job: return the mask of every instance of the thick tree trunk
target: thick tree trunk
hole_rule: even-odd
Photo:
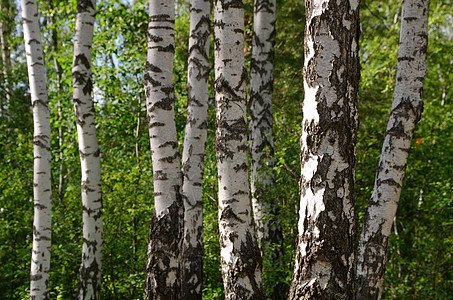
[[[358,38],[359,33],[358,0],[306,0],[306,19],[304,79],[305,97],[303,108],[303,125],[301,141],[302,146],[301,157],[302,173],[300,186],[301,190],[299,233],[294,274],[289,299],[353,299],[354,259],[355,220],[354,215],[354,173],[356,134],[358,125],[357,96],[359,79]]]
[[[217,125],[216,134],[216,145],[218,172],[219,196],[219,215],[221,262],[226,299],[264,299],[261,276],[262,262],[260,253],[256,239],[252,215],[252,209],[249,197],[248,172],[248,161],[246,105],[246,84],[247,72],[245,68],[244,51],[244,10],[242,1],[217,0],[214,5],[215,61],[216,121]]]
[[[422,94],[424,78],[427,70],[426,55],[428,40],[428,20],[429,0],[404,0],[402,11],[400,41],[394,97],[378,168],[375,179],[374,188],[366,213],[357,251],[357,279],[359,286],[357,293],[357,299],[380,299],[383,288],[387,257],[388,242],[392,224],[395,216],[405,173],[410,146],[415,127],[421,116],[423,108]]]
[[[93,32],[96,10],[96,0],[78,0],[75,33],[73,67],[72,71],[73,77],[73,101],[76,117],[81,165],[82,179],[81,183],[82,191],[83,231],[82,261],[80,271],[78,294],[78,299],[100,299],[103,238],[101,181],[100,152],[97,141],[94,104],[91,95],[93,83],[91,77],[91,64]]]
[[[207,133],[208,106],[209,50],[210,24],[210,0],[191,0],[190,5],[190,27],[188,73],[188,106],[185,136],[183,151],[183,180],[182,193],[184,204],[184,230],[181,256],[182,260],[181,277],[182,299],[202,299],[203,261],[203,211],[202,194],[205,148]]]
[[[177,299],[180,295],[180,263],[179,258],[183,225],[183,204],[180,191],[182,182],[180,167],[180,159],[175,125],[174,104],[173,69],[174,45],[174,1],[149,0],[149,22],[147,38],[148,52],[144,79],[148,122],[152,156],[154,193],[155,197],[153,218],[150,227],[148,251],[146,286],[146,299]]]
[[[273,168],[274,164],[274,148],[272,127],[273,121],[272,95],[274,78],[273,73],[275,34],[276,8],[276,0],[255,0],[254,15],[254,30],[252,40],[251,77],[250,116],[250,125],[251,183],[252,203],[258,239],[264,254],[271,243],[273,249],[272,258],[274,262],[281,261],[283,237],[278,215],[278,205],[274,198],[273,189],[275,184]]]
[[[51,168],[50,145],[50,115],[48,105],[48,96],[46,86],[46,73],[40,33],[37,5],[35,0],[21,0],[23,27],[31,96],[31,100],[33,108],[34,132],[33,142],[34,146],[34,179],[33,183],[34,191],[34,213],[33,236],[33,246],[31,263],[30,286],[30,299],[49,299],[49,280],[51,237]]]

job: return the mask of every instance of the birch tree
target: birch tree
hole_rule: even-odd
[[[183,178],[182,195],[184,203],[184,228],[181,260],[182,299],[202,299],[203,261],[203,209],[202,194],[205,148],[207,134],[208,108],[209,48],[210,26],[210,0],[190,0],[190,26],[188,72],[188,107],[185,136],[183,148],[182,167]]]
[[[47,18],[48,25],[51,29],[50,37],[51,35],[52,55],[55,69],[56,77],[57,92],[59,96],[63,94],[62,77],[63,70],[57,58],[57,56],[60,50],[59,47],[58,33],[57,29],[55,25],[55,16],[50,14]],[[60,160],[58,177],[59,175],[58,186],[58,197],[60,202],[62,202],[64,197],[64,189],[63,191],[64,180],[63,171],[64,173],[63,152],[63,130],[61,126],[58,129],[59,158]],[[58,121],[61,125],[63,122],[63,115],[60,97],[58,97],[57,102],[57,107]],[[50,10],[54,10],[54,5],[53,0],[47,0],[47,4]]]
[[[147,36],[147,43],[148,51],[144,79],[147,113],[153,169],[154,201],[154,210],[150,228],[148,250],[146,285],[146,299],[178,299],[180,292],[180,279],[179,260],[183,220],[183,204],[181,194],[182,177],[180,167],[180,161],[176,131],[174,109],[173,65],[174,49],[174,1],[149,0],[149,22]]]
[[[51,207],[52,201],[51,187],[50,118],[48,98],[46,83],[46,73],[39,24],[39,18],[36,0],[22,0],[21,2],[24,37],[30,88],[31,100],[33,110],[34,132],[33,138],[34,160],[34,175],[33,184],[34,206],[33,239],[30,280],[30,299],[50,299],[49,288],[49,278],[51,247]]]
[[[301,177],[300,188],[301,194],[296,259],[289,299],[353,299],[354,263],[354,246],[355,230],[354,207],[354,170],[356,135],[358,124],[357,97],[359,78],[358,39],[359,31],[358,14],[359,0],[306,0],[305,60],[304,65],[304,83],[305,97],[303,105],[303,125],[301,141]]]
[[[273,170],[274,164],[274,148],[272,127],[273,121],[272,95],[274,78],[273,73],[275,35],[276,5],[276,0],[255,0],[252,43],[251,72],[250,76],[251,80],[250,88],[251,94],[249,103],[250,121],[249,127],[250,133],[251,177],[251,189],[253,210],[258,240],[262,248],[266,248],[272,243],[275,250],[272,254],[274,262],[278,262],[283,255],[281,247],[283,240],[282,230],[278,219],[278,206],[272,193],[275,182]]]
[[[93,32],[96,10],[96,0],[78,0],[75,32],[73,66],[72,70],[73,78],[73,103],[75,108],[82,176],[81,183],[83,219],[83,241],[78,294],[78,299],[100,299],[103,238],[101,181],[100,152],[97,140],[94,104],[91,95],[93,83],[91,77],[91,64]]]
[[[216,0],[214,4],[214,28],[216,115],[216,151],[218,171],[219,201],[219,217],[221,260],[222,273],[226,299],[264,299],[261,276],[262,261],[255,235],[251,206],[249,196],[247,151],[246,86],[247,73],[245,68],[244,51],[244,10],[242,1]]]
[[[2,56],[1,55],[4,89],[4,93],[6,102],[4,104],[2,98],[0,101],[0,109],[2,116],[4,113],[4,106],[5,104],[7,113],[11,104],[12,89],[12,83],[10,78],[11,66],[11,53],[9,44],[8,40],[8,36],[10,32],[11,25],[9,23],[13,21],[10,18],[10,5],[9,0],[1,0],[1,10],[3,15],[0,20],[0,40]]]
[[[404,177],[412,138],[416,125],[420,119],[423,109],[422,95],[424,79],[427,69],[426,55],[428,40],[428,22],[429,0],[404,0],[402,8],[401,27],[396,80],[393,101],[375,180],[373,193],[369,202],[359,242],[357,254],[357,279],[359,286],[357,293],[357,299],[380,299],[383,288],[387,257],[387,250],[392,223],[395,217]]]

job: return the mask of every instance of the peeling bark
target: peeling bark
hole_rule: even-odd
[[[428,22],[429,0],[403,0],[399,50],[393,102],[374,185],[374,190],[367,209],[357,251],[357,280],[359,287],[356,295],[357,299],[380,299],[382,294],[387,258],[387,252],[392,223],[395,217],[400,195],[412,138],[416,125],[420,119],[423,109],[422,93],[424,80],[427,69],[426,56],[428,41]]]
[[[215,0],[214,5],[214,30],[216,110],[216,151],[218,170],[219,196],[219,218],[222,273],[225,291],[225,299],[264,299],[261,275],[262,263],[260,252],[256,241],[249,194],[248,177],[246,99],[246,83],[247,73],[245,68],[244,51],[244,10],[242,1]]]
[[[78,0],[75,32],[73,66],[72,70],[73,80],[73,101],[76,118],[81,166],[81,186],[83,221],[83,234],[82,257],[79,277],[78,299],[100,299],[103,238],[101,178],[100,155],[96,132],[95,115],[95,109],[91,94],[92,90],[91,67],[93,32],[96,10],[96,0]]]
[[[147,35],[148,53],[144,78],[148,124],[152,156],[154,193],[154,212],[150,227],[148,250],[147,273],[145,285],[146,299],[177,299],[180,295],[180,263],[179,259],[183,226],[183,204],[180,191],[182,182],[178,146],[175,123],[174,106],[173,68],[174,46],[174,1],[149,0],[149,22]]]
[[[31,97],[31,101],[33,109],[34,131],[33,141],[34,155],[34,176],[33,183],[34,205],[33,242],[30,279],[30,299],[50,299],[49,288],[49,278],[51,246],[51,206],[52,202],[51,185],[50,122],[50,115],[48,105],[48,97],[46,85],[46,72],[44,64],[44,59],[39,26],[37,4],[35,0],[21,0],[23,28]]]
[[[210,24],[210,0],[190,0],[190,26],[188,72],[188,107],[185,136],[183,149],[182,168],[183,178],[182,195],[184,203],[184,228],[181,258],[181,282],[182,299],[202,299],[203,263],[203,211],[202,194],[205,148],[207,133],[208,108],[209,50]]]
[[[305,98],[303,106],[303,125],[301,141],[301,164],[302,170],[300,186],[301,194],[298,244],[293,279],[289,299],[354,299],[354,242],[356,229],[354,215],[354,174],[356,135],[358,124],[357,95],[360,72],[358,53],[359,22],[358,13],[359,1],[310,0],[306,0],[306,16],[304,82]]]

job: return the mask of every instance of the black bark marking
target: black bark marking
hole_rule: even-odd
[[[91,69],[91,63],[85,55],[85,54],[82,53],[77,55],[76,56],[74,60],[74,66],[79,66],[77,65],[82,64],[87,70]]]
[[[78,288],[78,295],[82,295],[83,299],[86,299],[91,284],[93,286],[94,294],[91,299],[100,299],[101,282],[100,277],[100,267],[95,258],[89,266],[81,265],[79,273],[80,278]],[[89,242],[84,239],[84,243]]]
[[[156,66],[152,64],[148,61],[146,61],[145,67],[146,71],[157,73],[161,73],[162,71],[161,69]]]
[[[79,14],[83,13],[88,12],[91,10],[93,10],[94,13],[95,8],[92,1],[90,0],[78,0],[77,3],[77,13]]]
[[[157,14],[159,15],[155,15],[149,16],[148,22],[149,20],[150,24],[152,22],[168,22],[173,23],[175,22],[173,18],[169,15],[165,14]]]
[[[166,173],[165,174],[162,170],[158,170],[154,172],[153,179],[156,180],[168,180],[168,177]]]

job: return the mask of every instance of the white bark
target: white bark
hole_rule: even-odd
[[[173,62],[174,52],[174,1],[149,0],[149,22],[147,38],[148,44],[148,53],[144,78],[146,98],[147,114],[152,155],[154,194],[154,211],[150,229],[148,252],[146,287],[146,299],[178,299],[180,291],[179,279],[179,253],[183,222],[183,205],[180,192],[182,181],[174,112]]]
[[[183,178],[182,195],[184,203],[184,225],[181,274],[183,298],[187,299],[202,298],[203,258],[203,210],[202,193],[205,147],[207,134],[208,108],[209,50],[210,24],[210,0],[190,0],[190,26],[188,72],[188,108],[182,162],[183,160]]]
[[[216,145],[218,172],[219,196],[219,218],[222,273],[226,299],[264,299],[261,275],[262,262],[260,252],[256,241],[250,201],[249,197],[247,148],[246,93],[246,81],[247,75],[244,58],[244,15],[243,2],[235,0],[219,0],[214,3],[214,28],[216,111]]]
[[[34,145],[34,178],[33,182],[34,190],[34,212],[33,235],[33,246],[31,263],[30,284],[30,299],[49,299],[49,280],[51,237],[51,169],[50,144],[50,116],[48,106],[48,96],[46,86],[46,74],[39,25],[37,5],[35,0],[21,0],[24,37],[30,87],[31,99],[33,109],[34,131],[33,143]]]
[[[78,299],[100,299],[103,238],[101,181],[100,152],[97,140],[94,104],[91,95],[92,90],[91,67],[93,32],[96,10],[96,0],[78,0],[75,33],[73,66],[72,70],[73,78],[73,100],[76,117],[82,177],[81,181],[82,195],[83,225],[83,241],[78,294]]]
[[[374,188],[367,210],[357,252],[357,278],[359,285],[357,299],[380,299],[382,293],[387,256],[388,242],[392,224],[396,213],[409,153],[411,141],[415,127],[421,116],[423,108],[422,94],[424,78],[427,70],[426,55],[428,40],[428,20],[429,0],[403,0],[400,40],[396,79],[393,102],[375,181]]]
[[[250,113],[250,144],[251,166],[251,187],[253,211],[257,232],[258,240],[262,248],[266,248],[270,243],[274,244],[276,251],[273,255],[277,261],[282,255],[280,247],[283,241],[281,229],[278,220],[278,206],[272,193],[275,183],[273,170],[274,164],[274,148],[272,127],[273,123],[273,117],[272,98],[274,77],[273,72],[276,11],[276,0],[255,0],[252,45],[251,72],[250,76],[251,80]]]
[[[302,172],[301,177],[301,193],[298,242],[294,272],[289,299],[353,299],[354,263],[354,252],[353,248],[355,235],[354,202],[354,170],[356,135],[358,123],[357,96],[359,77],[358,46],[358,1],[349,0],[306,0],[306,18],[304,80],[305,97],[303,107],[303,119],[301,159]]]

